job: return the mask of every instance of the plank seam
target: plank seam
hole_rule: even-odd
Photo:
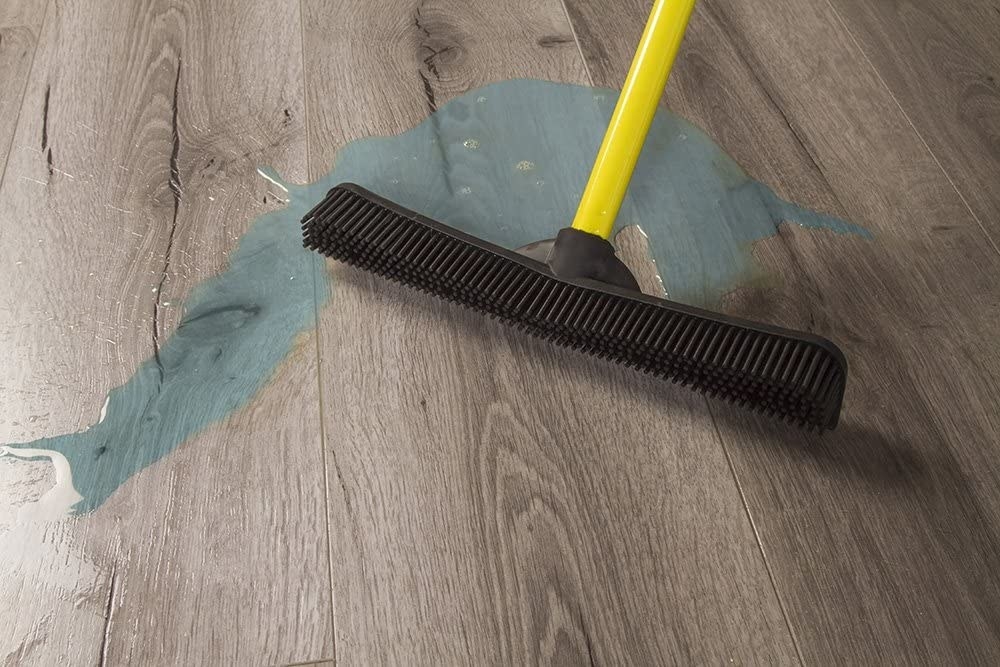
[[[51,0],[46,2],[41,22],[38,25],[38,31],[34,46],[32,53],[31,62],[28,69],[28,75],[22,88],[21,97],[21,102],[18,106],[17,116],[15,120],[14,127],[4,160],[0,173],[0,190],[4,185],[11,152],[14,146],[14,141],[17,135],[17,131],[24,106],[26,103],[26,94],[30,83],[33,79],[34,70],[38,47],[45,28],[48,16],[48,11]]]
[[[848,26],[846,22],[834,5],[831,0],[827,0],[827,4],[846,33],[897,107],[904,118],[934,161],[958,196],[962,203],[978,226],[995,252],[1000,256],[1000,247],[979,218],[953,179],[916,126],[863,47]]]
[[[703,398],[719,445],[723,452],[746,516],[752,530],[760,556],[776,599],[800,665],[806,664],[784,602],[778,588],[754,519],[738,476],[735,469],[725,441],[719,429],[716,416],[708,399]],[[565,0],[560,0],[580,55],[584,68],[593,87],[594,82],[590,67],[584,54]],[[779,114],[784,118],[784,114],[767,91],[762,82],[757,78],[749,64],[744,59],[744,64],[748,67],[765,94],[775,107]],[[807,154],[826,182],[826,177],[805,146],[799,139],[793,128],[788,124],[793,136]],[[662,278],[657,270],[657,276],[662,284]],[[734,49],[742,60],[738,50]]]
[[[765,551],[762,540],[751,510],[728,449],[725,445],[717,424],[711,404],[709,410],[718,439],[722,443],[722,448],[747,518],[750,524],[760,554],[773,591],[797,656],[800,665],[806,664],[785,603],[781,595],[774,575]]]
[[[320,453],[324,482],[323,496],[324,500],[323,515],[326,536],[327,552],[328,588],[330,596],[331,644],[333,652],[332,660],[335,665],[337,661],[337,646],[335,593],[333,583],[333,559],[332,538],[330,524],[330,484],[326,445],[325,413],[324,409],[320,338],[319,334],[320,326],[317,272],[314,267],[313,273],[314,312],[314,333],[316,357],[316,375],[320,429]],[[298,4],[300,23],[300,52],[302,75],[303,107],[307,179],[312,177],[312,166],[310,145],[311,141],[307,67],[305,55],[306,39],[304,8],[303,0],[299,0]],[[311,261],[315,268],[315,262],[323,260],[313,257]]]
[[[577,32],[567,5],[565,0],[560,0],[560,4],[563,9],[564,15],[577,48],[578,53],[585,72],[588,80],[593,88],[594,84],[594,78],[587,60],[584,54]]]
[[[775,95],[771,92],[771,88],[758,73],[766,70],[757,63],[751,63],[746,54],[747,48],[741,49],[739,44],[727,27],[726,23],[715,12],[710,4],[703,2],[704,12],[714,22],[718,29],[728,41],[734,55],[746,70],[752,80],[757,86],[787,127],[793,138],[826,186],[828,192],[837,204],[841,211],[847,210],[837,191],[833,186],[816,156],[805,139],[796,128]]]

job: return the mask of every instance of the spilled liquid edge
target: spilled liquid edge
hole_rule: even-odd
[[[50,460],[56,468],[57,485],[24,514],[25,519],[46,520],[97,509],[127,479],[170,453],[189,438],[251,402],[293,348],[295,337],[312,325],[331,290],[324,264],[302,249],[297,222],[333,186],[342,181],[355,181],[402,205],[502,246],[517,247],[548,236],[569,223],[618,92],[528,79],[489,84],[448,101],[417,126],[399,134],[358,139],[342,146],[328,175],[304,185],[286,184],[274,170],[262,166],[257,173],[286,194],[286,208],[260,215],[245,232],[224,271],[196,286],[186,301],[181,322],[160,351],[166,372],[160,379],[151,358],[142,363],[129,381],[109,392],[97,423],[84,431],[5,446],[0,455]],[[704,131],[664,108],[657,114],[619,218],[619,230],[635,225],[645,235],[665,292],[674,300],[706,307],[716,307],[725,294],[741,286],[766,284],[767,275],[750,254],[753,243],[775,235],[781,223],[873,238],[865,228],[782,200],[771,188],[750,178]]]

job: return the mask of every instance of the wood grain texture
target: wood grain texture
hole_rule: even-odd
[[[338,286],[339,326],[323,325],[342,343],[323,347],[323,378],[352,377],[352,396],[334,395],[345,406],[328,421],[326,434],[331,464],[331,528],[335,534],[334,583],[339,657],[349,661],[483,662],[586,661],[641,664],[673,659],[699,662],[770,655],[791,663],[795,656],[722,453],[700,435],[711,420],[691,396],[621,370],[554,352],[542,343],[521,340],[498,326],[486,326],[454,308],[341,271]],[[378,318],[386,330],[419,333],[429,342],[406,345],[403,336],[374,332],[364,316]],[[617,397],[613,408],[570,397],[591,394]],[[432,350],[441,361],[432,368],[420,361]],[[379,373],[360,348],[382,360]],[[382,408],[362,410],[350,406],[355,400]],[[440,344],[432,338],[432,327],[442,331]]]
[[[292,180],[304,180],[306,163],[298,2],[180,2],[120,3],[95,0],[85,3],[54,1],[45,22],[0,196],[0,241],[5,260],[0,269],[0,355],[5,361],[0,379],[0,442],[16,442],[83,429],[96,421],[107,390],[122,383],[176,326],[180,303],[197,282],[222,270],[237,238],[263,206],[267,185],[256,174],[257,165],[272,164]],[[316,387],[315,340],[306,335],[251,405],[189,440],[172,455],[131,478],[94,513],[49,524],[26,524],[4,515],[0,543],[5,545],[0,656],[7,663],[272,664],[331,656],[333,649],[323,482]],[[3,476],[28,499],[52,480],[34,465],[4,460]]]
[[[35,52],[37,37],[43,18],[46,2],[33,2],[29,0],[11,0],[0,7],[0,186],[2,182],[7,159]]]
[[[41,25],[49,0],[6,0],[0,8],[0,27],[28,26],[36,29]]]
[[[987,3],[940,6],[921,0],[867,4],[851,0],[701,0],[667,93],[667,103],[708,130],[747,170],[786,197],[870,227],[873,242],[786,226],[754,250],[782,284],[733,294],[724,307],[732,313],[824,333],[844,345],[853,370],[841,429],[821,439],[804,436],[646,378],[524,337],[451,306],[329,263],[335,283],[317,332],[303,335],[255,401],[129,480],[93,514],[50,523],[24,523],[17,513],[55,483],[51,463],[0,458],[0,664],[324,664],[411,663],[870,663],[993,664],[1000,661],[1000,376],[996,177],[997,15]],[[0,250],[0,444],[78,430],[96,421],[103,401],[177,326],[179,304],[197,282],[217,273],[269,190],[254,169],[268,163],[294,182],[323,175],[347,140],[405,130],[460,92],[495,80],[528,76],[619,87],[648,9],[646,0],[537,1],[361,0],[259,2],[190,0],[137,3],[4,0],[0,10]],[[641,237],[629,229],[617,242],[650,293],[659,289]]]
[[[688,393],[520,336],[462,310],[330,263],[335,286],[320,319],[321,373],[330,502],[337,660],[346,663],[478,664],[482,663],[649,664],[664,662],[797,662],[795,651],[730,470],[703,402]],[[325,3],[305,2],[305,46],[312,176],[318,176],[333,162],[335,149],[354,137],[402,132],[459,91],[501,78],[536,77],[580,82],[586,77],[561,6],[553,2],[518,2],[502,7],[483,2],[344,2],[331,11]]]
[[[699,3],[665,98],[672,107],[700,124],[751,172],[787,197],[865,225],[876,235],[873,242],[783,226],[778,237],[758,244],[757,256],[784,280],[780,289],[735,293],[726,306],[730,312],[816,331],[841,342],[852,365],[842,428],[819,441],[714,404],[711,408],[744,492],[805,662],[870,664],[874,662],[993,663],[1000,654],[1000,586],[996,539],[1000,522],[997,453],[1000,425],[992,408],[1000,401],[1000,363],[992,331],[1000,316],[994,277],[1000,267],[989,240],[826,0],[754,2],[707,0]],[[619,84],[645,18],[645,3],[624,3],[611,11],[598,2],[570,0],[568,10],[597,84]]]
[[[1000,11],[995,2],[981,0],[959,3],[942,3],[925,0],[894,0],[890,2],[864,2],[856,0],[831,0],[832,6],[918,132],[953,181],[996,247],[1000,249],[1000,194],[996,185],[1000,180],[1000,49],[996,44],[1000,32]]]

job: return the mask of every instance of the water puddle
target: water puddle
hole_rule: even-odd
[[[261,216],[242,237],[226,271],[198,286],[187,299],[179,326],[161,348],[159,358],[145,361],[128,382],[110,392],[98,422],[87,430],[3,447],[2,454],[29,459],[48,458],[57,466],[56,486],[25,511],[25,517],[55,517],[95,510],[128,478],[175,450],[183,441],[251,401],[291,349],[298,334],[314,326],[316,295],[325,298],[329,278],[321,260],[301,248],[299,218],[335,184],[351,180],[418,212],[510,249],[553,235],[570,221],[618,93],[528,79],[495,83],[468,93],[444,105],[418,126],[399,136],[358,140],[339,150],[333,171],[316,183],[300,186],[283,183],[278,175],[265,169],[260,173],[288,192],[287,208]],[[695,305],[714,307],[725,293],[767,277],[749,253],[754,242],[775,235],[782,222],[871,237],[866,230],[831,216],[813,212],[780,199],[768,187],[750,178],[705,133],[664,108],[656,117],[619,218],[619,226],[642,225],[670,298]]]

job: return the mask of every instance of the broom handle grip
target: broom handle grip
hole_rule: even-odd
[[[632,174],[664,89],[696,0],[654,0],[653,6],[583,194],[572,224],[573,228],[609,239]]]

